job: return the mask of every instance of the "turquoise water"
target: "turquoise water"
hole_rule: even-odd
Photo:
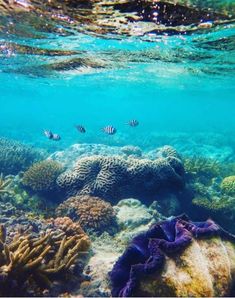
[[[62,138],[60,144],[55,145],[63,148],[70,144],[78,142],[108,143],[113,145],[124,144],[136,144],[144,146],[141,142],[153,133],[225,133],[232,140],[235,127],[234,116],[234,90],[235,86],[234,67],[234,29],[223,27],[214,32],[207,32],[190,36],[174,36],[156,37],[150,42],[138,40],[138,38],[124,38],[120,40],[109,40],[99,37],[90,37],[81,33],[71,37],[55,37],[41,40],[23,39],[18,40],[19,45],[32,44],[38,48],[80,51],[82,54],[63,57],[52,57],[19,53],[13,48],[10,53],[4,50],[1,55],[1,61],[2,67],[0,93],[1,109],[0,114],[1,128],[1,135],[28,142],[37,146],[44,142],[44,146],[50,146],[49,141],[45,140],[42,133],[43,129],[50,129],[60,134]],[[83,65],[57,71],[42,69],[37,65],[45,65],[71,59],[82,57],[106,65],[102,69]],[[118,132],[115,136],[104,136],[99,129],[109,124],[115,126]],[[132,129],[124,124],[131,119],[137,119],[140,123],[139,127]],[[82,136],[74,128],[74,124],[83,124],[88,132]],[[223,49],[224,40],[220,44],[220,39],[226,37],[229,50]],[[202,45],[209,45],[213,40],[216,45],[204,49]],[[121,137],[125,134],[125,140]]]
[[[74,1],[0,0],[0,296],[88,297],[134,296],[143,296],[176,296],[183,291],[183,295],[199,297],[206,292],[210,296],[235,296],[233,245],[226,251],[227,243],[217,244],[226,239],[233,243],[235,237],[220,228],[235,234],[235,1],[186,0],[146,1],[121,0],[113,1]],[[177,283],[167,293],[168,281],[161,281],[163,288],[151,286],[138,293],[138,283],[142,277],[140,273],[133,282],[132,265],[124,254],[121,271],[116,270],[115,263],[132,242],[133,264],[150,274],[161,270],[160,266],[169,261],[182,271],[182,276],[172,273]],[[194,279],[205,280],[205,288],[195,287],[195,293],[183,286],[184,275],[194,284]],[[137,242],[134,237],[149,230],[151,224],[156,224],[155,242],[144,233]],[[230,273],[221,279],[226,285],[217,288],[218,281],[217,263],[224,266],[222,272]],[[195,246],[192,256],[183,258],[184,266],[180,264],[180,258],[192,241]],[[45,134],[46,129],[60,136],[60,140],[49,139]],[[116,133],[108,134],[101,130],[107,126],[114,126]],[[76,124],[84,126],[86,132],[82,133],[75,129]],[[211,236],[221,236],[217,243],[211,242]],[[140,124],[135,127],[127,124],[133,119]],[[35,264],[30,271],[20,269]],[[193,260],[205,260],[202,268],[198,262]],[[15,272],[17,260],[23,261]],[[185,212],[189,217],[175,217]],[[79,243],[84,238],[84,249]]]

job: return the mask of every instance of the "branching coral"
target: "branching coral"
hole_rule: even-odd
[[[216,177],[220,175],[222,169],[220,164],[215,160],[202,157],[194,157],[192,158],[188,158],[184,159],[184,166],[185,170],[188,175],[198,179],[200,181],[204,182],[209,181],[214,177]]]
[[[39,160],[42,159],[44,154],[42,152],[32,148],[32,147],[28,146],[16,141],[3,138],[0,138],[0,168],[4,175],[12,174],[16,174],[19,172],[24,170],[30,166],[30,165]]]
[[[12,192],[9,188],[10,183],[11,185],[12,179],[10,178],[5,178],[7,179],[4,178],[2,172],[0,175],[0,197],[4,196],[5,194],[9,195],[13,193]]]
[[[233,214],[235,210],[235,198],[223,196],[224,197],[219,198],[219,197],[206,198],[204,197],[197,197],[193,199],[192,203],[197,206],[207,210],[215,213],[222,212],[228,214]]]
[[[226,251],[225,246],[221,245],[217,245],[217,251],[212,251],[205,256],[200,255],[201,251],[200,246],[195,243],[195,239],[211,239],[215,237],[235,242],[235,237],[227,232],[217,225],[211,220],[204,222],[191,222],[185,214],[171,219],[154,224],[149,230],[134,237],[130,244],[122,256],[118,260],[111,271],[110,276],[112,287],[112,296],[126,297],[135,296],[148,296],[152,297],[165,296],[210,296],[214,294],[219,296],[228,294],[232,283],[231,274],[234,274],[234,265],[228,263],[228,255],[233,253],[233,259],[235,255],[235,250],[228,245],[228,251]],[[208,268],[204,266],[204,273],[201,269],[201,263],[196,260],[192,258],[198,258],[198,253],[202,260],[207,259],[206,263],[210,261],[207,257],[217,255],[219,261],[224,261],[224,264],[220,264],[219,270],[223,269],[220,277],[212,265]],[[177,264],[177,260],[187,249],[187,254],[192,246],[190,257],[182,256],[182,263]],[[208,277],[209,282],[201,284],[203,278],[202,273],[207,278],[206,274],[209,270],[212,276]],[[162,283],[158,283],[156,279],[161,279],[161,274],[159,274],[163,269],[163,274]],[[215,285],[211,285],[211,281],[215,279]],[[190,266],[196,266],[192,272]],[[222,257],[220,251],[222,246]],[[140,285],[143,281],[144,286]],[[176,255],[176,261],[173,260]],[[210,246],[213,247],[213,242]]]
[[[68,272],[71,266],[76,262],[80,255],[87,251],[89,247],[89,239],[80,228],[76,229],[77,233],[73,235],[69,235],[65,232],[59,234],[55,231],[41,236],[32,237],[32,235],[20,234],[16,236],[13,240],[6,239],[6,232],[3,226],[1,226],[0,233],[0,279],[1,277],[0,292],[0,296],[18,296],[27,293],[28,288],[35,286],[41,289],[48,289],[52,286],[52,282],[59,278],[57,276],[65,276]]]
[[[58,206],[57,211],[56,211],[58,215],[66,215],[70,216],[74,221],[78,220],[81,226],[87,231],[94,231],[100,233],[106,231],[110,231],[116,228],[116,223],[115,212],[113,208],[110,203],[104,201],[97,197],[93,197],[86,195],[82,196],[72,197],[67,200]]]
[[[114,198],[121,198],[133,196],[141,192],[154,192],[166,186],[175,187],[179,187],[183,185],[184,170],[180,159],[174,156],[165,154],[167,155],[153,161],[145,159],[130,158],[126,159],[118,157],[93,156],[80,159],[77,164],[73,169],[61,174],[57,179],[57,183],[61,190],[64,190],[68,196],[89,194],[90,195],[97,196],[111,200]]]
[[[48,192],[53,190],[56,186],[56,180],[59,175],[63,170],[63,169],[62,165],[55,161],[49,160],[46,160],[39,162],[32,165],[24,174],[22,182],[23,184],[31,189],[36,192]]]
[[[221,188],[222,192],[228,195],[234,195],[235,193],[235,176],[229,176],[224,178],[221,184]]]

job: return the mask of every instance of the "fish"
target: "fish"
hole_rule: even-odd
[[[111,125],[109,125],[102,128],[102,130],[103,132],[110,135],[114,135],[117,131],[116,128],[115,128]]]
[[[132,126],[130,127],[135,127],[139,125],[139,122],[135,119],[128,121],[127,125]]]
[[[75,126],[78,131],[78,132],[83,133],[87,132],[86,131],[85,127],[81,125],[75,125]]]
[[[61,140],[61,138],[59,134],[53,134],[52,139],[52,140],[57,141]]]
[[[50,130],[44,130],[44,134],[47,138],[52,140],[57,141],[61,140],[61,138],[59,134],[55,134]]]
[[[52,139],[53,138],[53,134],[52,131],[48,130],[44,130],[44,132],[43,132],[45,136],[49,139]]]

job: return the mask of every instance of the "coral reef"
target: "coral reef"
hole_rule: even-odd
[[[57,162],[56,161],[48,160],[43,160],[45,161],[41,161],[34,164],[24,173],[22,181],[23,185],[27,186],[27,187],[36,192],[49,192],[55,189],[56,187],[56,181],[57,177],[61,174],[63,170],[63,166]]]
[[[229,197],[213,197],[208,199],[204,197],[204,198],[197,197],[193,199],[192,203],[197,206],[199,206],[208,210],[211,212],[216,212],[214,213],[221,212],[230,213],[235,211],[235,198]]]
[[[79,226],[68,219],[58,219],[66,225],[70,227],[65,232],[61,232],[60,228],[61,224],[51,224],[52,229],[41,235],[35,236],[31,233],[20,233],[15,235],[13,239],[7,237],[7,232],[3,226],[0,226],[0,278],[1,276],[0,293],[1,296],[13,296],[30,295],[31,290],[33,295],[42,294],[45,290],[50,291],[53,287],[53,283],[57,280],[68,279],[71,266],[75,264],[80,256],[87,252],[90,245],[89,239]]]
[[[229,177],[225,177],[221,183],[221,188],[222,192],[228,195],[234,195],[235,193],[235,176],[227,176]]]
[[[44,158],[44,153],[31,147],[10,139],[0,138],[0,153],[1,151],[0,160],[0,170],[4,175],[15,174],[16,174],[26,169],[30,166],[35,162]]]
[[[12,179],[10,178],[4,178],[2,172],[0,175],[0,198],[4,196],[5,195],[10,195],[12,193],[10,189],[9,190],[10,183],[11,185]]]
[[[112,286],[112,296],[128,297],[129,296],[148,296],[152,297],[165,296],[222,296],[229,295],[235,276],[235,251],[234,247],[235,237],[227,232],[217,225],[211,220],[204,222],[191,222],[185,214],[177,217],[155,224],[146,232],[140,234],[134,238],[122,256],[118,260],[110,273],[110,277]],[[211,280],[214,281],[212,285]]]
[[[142,156],[142,152],[140,148],[136,146],[134,146],[128,145],[130,146],[125,146],[121,148],[121,153],[122,151],[125,155],[130,156],[140,157]]]
[[[121,149],[125,147],[110,146],[102,144],[88,144],[84,143],[86,144],[75,144],[66,149],[62,151],[57,151],[50,155],[50,159],[57,161],[61,163],[65,166],[70,168],[75,166],[77,160],[82,158],[96,155],[107,156],[114,156],[116,155],[121,156],[125,156],[125,153],[121,151],[123,150]]]
[[[141,225],[145,225],[150,223],[153,222],[154,218],[153,214],[151,214],[150,210],[138,200],[134,199],[126,199],[119,201],[119,202],[114,208],[117,214],[117,222],[121,229],[123,228],[128,229],[135,229],[135,228],[140,226]]]
[[[110,157],[100,156],[92,156],[78,160],[76,165],[74,168],[63,173],[57,178],[57,183],[61,190],[65,192],[67,196],[82,195],[87,194],[104,198],[108,200],[119,199],[132,196],[135,197],[143,193],[155,193],[160,189],[162,189],[167,186],[169,188],[179,188],[183,186],[184,180],[184,169],[180,159],[174,155],[166,155],[153,161],[145,159],[130,158],[126,159],[115,156]]]
[[[52,200],[48,200],[48,197],[44,193],[40,194],[32,194],[32,192],[24,187],[21,182],[22,180],[22,174],[15,176],[8,176],[4,179],[0,179],[0,196],[1,202],[6,204],[10,203],[16,208],[24,211],[33,213],[36,215],[52,216],[54,213],[55,205],[56,203]],[[1,184],[5,187],[1,190]],[[5,181],[7,182],[5,185]]]
[[[116,215],[114,210],[110,203],[106,202],[101,199],[97,197],[93,197],[88,195],[72,197],[67,200],[58,206],[56,210],[56,214],[60,216],[62,215],[66,215],[70,217],[75,221],[79,221],[80,224],[85,231],[101,233],[105,231],[113,231],[117,229],[116,222]]]
[[[184,166],[186,173],[187,174],[204,182],[210,181],[211,178],[219,176],[221,172],[221,167],[220,163],[213,159],[211,159],[203,157],[196,157],[196,156],[192,158],[188,158],[184,159]]]

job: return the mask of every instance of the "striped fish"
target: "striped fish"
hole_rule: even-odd
[[[128,121],[127,125],[132,126],[130,127],[135,127],[139,125],[139,122],[137,120],[133,119],[133,120]]]
[[[83,127],[85,126],[80,125],[75,125],[75,126],[78,131],[78,132],[83,133],[87,132],[85,131],[87,130]]]
[[[111,125],[109,125],[102,128],[102,130],[103,132],[110,135],[114,135],[117,131],[116,128],[115,128]]]
[[[61,138],[59,134],[53,134],[52,139],[52,140],[57,141],[61,140]]]
[[[48,130],[44,130],[44,132],[43,132],[45,136],[49,139],[52,139],[53,138],[53,134],[52,131]]]

